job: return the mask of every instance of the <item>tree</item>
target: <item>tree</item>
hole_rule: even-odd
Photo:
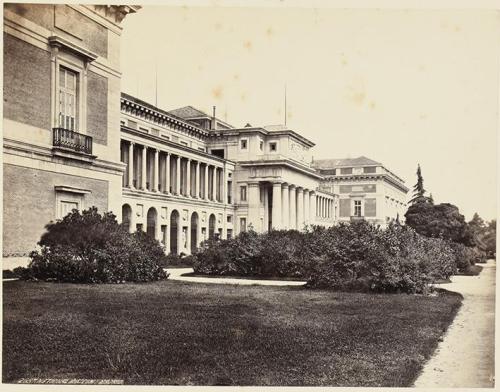
[[[488,257],[494,257],[496,253],[496,220],[494,219],[486,225],[481,240],[484,245],[484,249],[487,253]]]
[[[474,213],[472,220],[468,222],[468,226],[474,238],[474,241],[477,247],[482,250],[485,250],[485,245],[483,242],[483,238],[486,227],[484,220],[476,213]]]
[[[420,165],[418,163],[417,173],[416,171],[417,177],[417,183],[414,185],[413,190],[413,197],[410,201],[410,205],[413,205],[419,203],[427,203],[431,200],[429,198],[425,196],[426,191],[424,188]]]
[[[444,203],[435,205],[430,203],[425,203],[417,202],[409,207],[405,215],[407,225],[411,227],[418,233],[428,237],[439,238],[459,243],[471,247],[475,245],[473,234],[466,222],[464,216],[460,214],[458,207],[448,203]]]

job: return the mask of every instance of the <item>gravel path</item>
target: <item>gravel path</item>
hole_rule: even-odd
[[[439,345],[434,355],[425,366],[421,374],[415,383],[415,387],[437,388],[444,387],[478,387],[489,388],[494,387],[494,357],[495,353],[494,344],[495,318],[495,284],[496,266],[494,260],[489,260],[483,269],[479,276],[453,276],[452,283],[439,285],[444,289],[461,293],[464,297],[463,303],[455,319]]]
[[[246,279],[219,277],[215,278],[207,277],[181,276],[181,275],[194,272],[192,268],[179,268],[177,269],[167,269],[169,276],[169,280],[173,280],[190,282],[201,283],[224,284],[249,285],[274,286],[301,286],[305,284],[305,281],[268,280]]]

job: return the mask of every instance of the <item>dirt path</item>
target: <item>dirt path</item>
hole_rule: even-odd
[[[445,289],[461,293],[464,297],[463,304],[453,323],[445,335],[443,340],[439,345],[434,355],[425,366],[422,373],[416,381],[414,386],[431,388],[436,387],[494,387],[494,363],[495,299],[495,284],[496,266],[494,261],[490,260],[484,267],[480,275],[475,277],[457,276],[452,278],[452,283],[440,285]]]

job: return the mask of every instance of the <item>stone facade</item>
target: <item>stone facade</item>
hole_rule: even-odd
[[[3,256],[26,256],[35,246],[47,223],[60,218],[73,208],[83,209],[95,205],[102,211],[113,211],[121,220],[121,184],[124,167],[120,160],[119,106],[120,92],[120,22],[127,13],[135,12],[135,7],[67,5],[17,4],[4,4],[4,79],[3,158],[4,163]]]
[[[390,222],[397,220],[404,223],[404,215],[406,211],[406,197],[408,190],[403,180],[380,163],[365,157],[360,157],[352,159],[338,159],[316,160],[313,165],[323,177],[320,188],[339,195],[339,206],[338,221],[350,221],[358,219],[365,219],[373,223],[385,226]]]
[[[138,6],[5,4],[4,9],[4,213],[3,256],[26,256],[35,246],[48,222],[61,218],[73,208],[82,209],[95,205],[102,211],[112,211],[130,232],[142,230],[163,243],[167,252],[190,254],[204,240],[211,237],[229,238],[251,228],[259,232],[275,229],[303,229],[307,225],[331,226],[340,221],[365,218],[381,225],[404,215],[406,188],[400,178],[376,162],[338,162],[334,165],[311,161],[314,143],[292,129],[282,126],[236,128],[212,115],[189,106],[168,112],[129,95],[120,93],[120,23],[127,13],[136,12]]]

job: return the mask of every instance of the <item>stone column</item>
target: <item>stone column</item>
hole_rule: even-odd
[[[295,185],[290,185],[289,188],[289,228],[292,229],[297,229],[296,208],[296,189]]]
[[[209,181],[209,168],[208,164],[205,164],[205,177],[204,192],[204,196],[205,200],[209,201],[209,192],[208,194],[209,185],[208,187]]]
[[[260,232],[259,227],[260,229],[260,191],[259,182],[248,182],[248,192],[247,196],[248,206],[248,215],[247,226],[252,223],[253,231]]]
[[[315,224],[316,220],[316,196],[314,192],[312,190],[310,193],[310,224]]]
[[[216,193],[217,183],[216,175],[217,173],[217,167],[215,166],[213,166],[213,173],[212,190],[212,199],[213,201],[217,201]]]
[[[222,202],[223,204],[227,204],[228,193],[227,186],[227,168],[225,167],[223,168],[222,183],[222,187],[223,191],[222,192]]]
[[[166,170],[165,181],[165,193],[170,193],[170,155],[167,151],[166,155],[165,172]],[[169,237],[168,234],[167,237]]]
[[[129,233],[134,233],[136,230],[136,212],[132,207],[132,206],[136,204],[131,204],[131,214],[130,218],[129,227]],[[122,218],[123,220],[123,217]]]
[[[177,156],[176,167],[176,194],[179,195],[181,194],[181,186],[180,188],[181,180],[181,157],[179,156]]]
[[[303,227],[304,217],[304,197],[303,188],[299,187],[298,187],[296,193],[297,191],[297,207],[296,205],[297,211],[297,229],[301,231],[302,231]]]
[[[142,151],[142,156],[141,179],[141,188],[142,190],[146,190],[147,168],[147,150],[146,146],[143,146]]]
[[[310,218],[309,213],[310,213],[309,209],[310,205],[309,200],[309,191],[306,189],[305,188],[303,195],[304,216],[304,225],[308,225],[310,221]]]
[[[200,163],[198,160],[196,164],[195,181],[195,198],[199,198],[200,196]]]
[[[160,219],[160,215],[158,212],[156,216],[155,229],[155,239],[161,242],[161,230]]]
[[[187,197],[191,197],[191,159],[188,158],[187,160],[186,167],[186,195]]]
[[[129,142],[128,153],[128,187],[130,188],[134,188],[133,183],[134,162],[134,157],[133,152],[134,148],[134,144],[133,142]]]
[[[289,201],[290,197],[289,192],[289,186],[287,183],[283,183],[285,184],[282,184],[282,228],[287,230],[290,226],[289,221],[290,216],[289,209]]]
[[[269,190],[264,184],[261,190],[262,191],[264,195],[263,199],[264,207],[264,223],[263,228],[264,232],[268,231],[269,229]]]
[[[188,212],[188,219],[186,223],[187,227],[186,238],[186,244],[185,253],[188,255],[192,254],[191,253],[191,230],[190,226],[191,222],[190,215]],[[189,161],[188,159],[188,165],[189,163],[190,159]],[[189,192],[188,195],[189,197]]]
[[[154,163],[152,191],[156,192],[158,191],[159,175],[159,152],[156,148],[154,151]]]
[[[171,225],[170,218],[170,211],[169,209],[167,215],[166,219],[167,223],[166,230],[165,251],[166,254],[170,254],[170,223]]]
[[[272,211],[272,227],[275,229],[280,229],[282,226],[282,197],[281,193],[282,185],[280,182],[274,182],[273,185]]]
[[[183,226],[182,221],[182,217],[180,214],[177,228],[177,253],[180,255],[181,252],[185,252],[184,247],[184,245],[182,239],[182,232]]]

